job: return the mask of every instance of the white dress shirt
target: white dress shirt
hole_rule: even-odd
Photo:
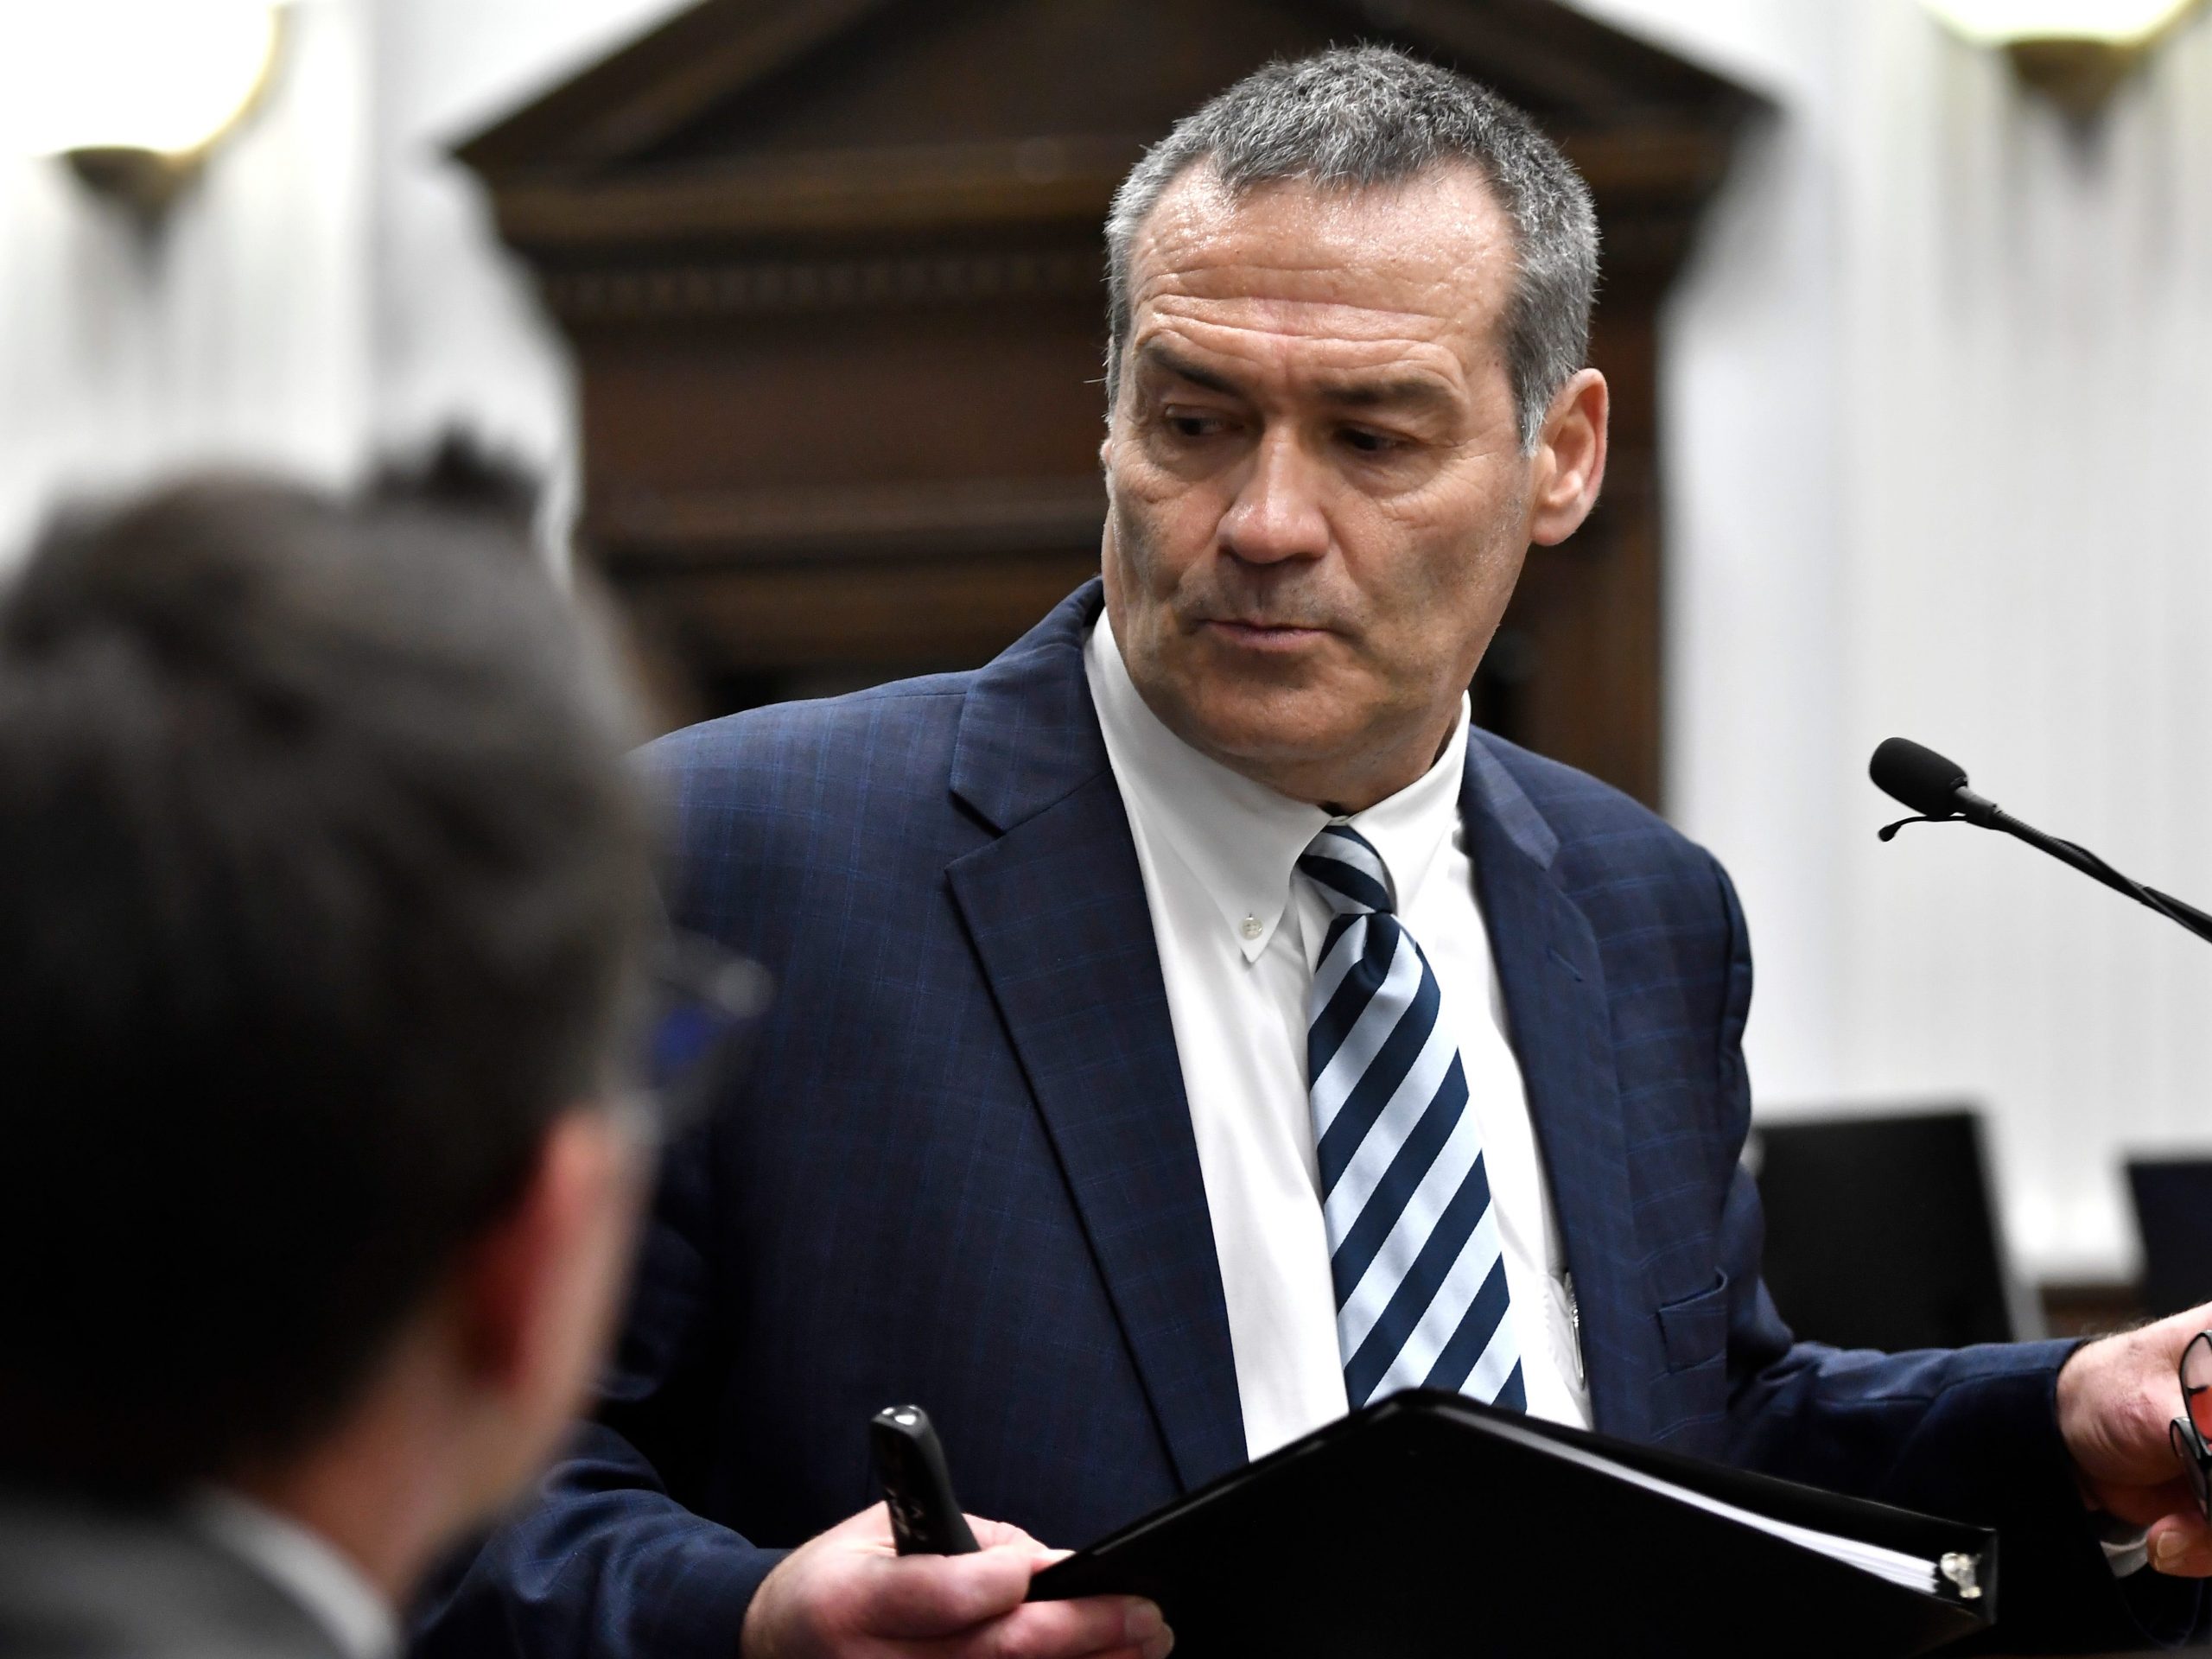
[[[347,1659],[391,1659],[399,1649],[397,1615],[383,1597],[346,1558],[318,1535],[267,1508],[228,1491],[207,1487],[194,1494],[187,1507],[189,1520],[200,1532],[288,1594],[325,1630]]]
[[[1249,1455],[1255,1458],[1346,1413],[1347,1401],[1306,1077],[1306,999],[1331,911],[1294,862],[1330,816],[1246,779],[1183,743],[1142,702],[1103,614],[1086,647],[1086,671],[1112,768],[1130,822],[1161,966],[1218,1256]],[[1444,1017],[1454,1030],[1484,1150],[1531,1414],[1587,1427],[1591,1417],[1555,1218],[1496,977],[1458,808],[1468,737],[1465,701],[1446,748],[1423,778],[1347,821],[1376,848],[1393,880],[1398,918],[1424,952],[1439,981]]]

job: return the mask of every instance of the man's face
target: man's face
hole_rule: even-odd
[[[1531,459],[1522,452],[1498,322],[1510,292],[1515,253],[1510,225],[1472,168],[1443,168],[1401,186],[1337,192],[1287,181],[1233,199],[1202,164],[1176,181],[1147,220],[1133,249],[1130,334],[1103,454],[1111,504],[1102,555],[1109,615],[1134,681],[1154,713],[1200,751],[1287,793],[1356,809],[1409,782],[1431,763],[1511,594],[1530,535]]]

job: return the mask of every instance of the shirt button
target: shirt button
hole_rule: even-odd
[[[1256,915],[1248,914],[1242,922],[1240,931],[1246,940],[1257,940],[1263,931],[1263,925]]]

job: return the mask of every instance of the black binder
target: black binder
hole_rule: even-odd
[[[1917,1654],[1987,1627],[1996,1614],[1996,1537],[1992,1532],[1619,1442],[1432,1391],[1412,1391],[1376,1403],[1152,1514],[1037,1575],[1032,1599],[1133,1592],[1157,1600],[1177,1636],[1177,1659],[1504,1659],[1508,1656],[1674,1656],[1873,1659]]]

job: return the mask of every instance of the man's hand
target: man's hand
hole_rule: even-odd
[[[2129,1332],[2100,1340],[2078,1350],[2062,1368],[2056,1382],[2059,1425],[2087,1499],[2095,1507],[2133,1525],[2148,1527],[2149,1562],[2158,1571],[2180,1576],[2212,1577],[2212,1533],[2169,1443],[2169,1423],[2183,1411],[2177,1371],[2183,1347],[2199,1331],[2212,1328],[2212,1305]]]
[[[889,1659],[926,1654],[931,1659],[1163,1659],[1173,1644],[1158,1608],[1148,1601],[1116,1596],[1028,1605],[1024,1601],[1033,1573],[1061,1557],[1012,1525],[969,1517],[981,1551],[963,1556],[897,1556],[886,1508],[880,1503],[806,1542],[768,1575],[750,1605],[741,1639],[741,1659]]]

